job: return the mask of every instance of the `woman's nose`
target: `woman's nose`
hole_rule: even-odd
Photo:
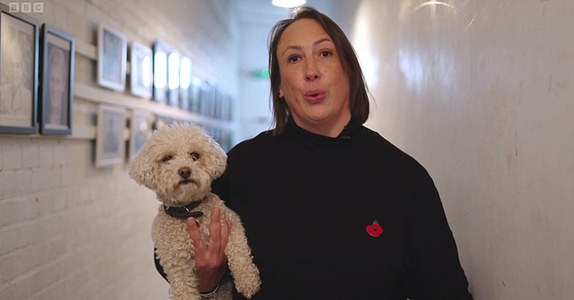
[[[312,59],[308,59],[307,61],[306,59],[305,74],[305,79],[309,81],[318,79],[320,77],[320,73],[317,67],[316,62]]]

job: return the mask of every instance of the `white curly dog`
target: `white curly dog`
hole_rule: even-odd
[[[197,286],[195,274],[194,246],[187,230],[186,218],[190,216],[195,217],[198,222],[203,243],[208,241],[211,210],[218,207],[231,223],[231,227],[225,252],[228,262],[228,266],[237,291],[250,299],[259,289],[261,284],[258,270],[253,261],[243,226],[238,215],[228,208],[220,198],[211,192],[211,183],[225,171],[227,156],[220,146],[199,127],[194,125],[180,125],[176,124],[160,128],[153,133],[131,164],[129,175],[137,182],[156,192],[157,198],[162,203],[152,225],[152,237],[158,258],[167,276],[170,286],[170,294],[173,300],[201,299]],[[220,289],[215,296],[220,299],[230,297],[231,290]]]

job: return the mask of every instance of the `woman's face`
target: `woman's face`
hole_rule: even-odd
[[[334,43],[318,22],[311,19],[301,19],[294,22],[285,29],[279,41],[276,54],[278,59],[281,80],[279,92],[279,96],[284,97],[293,118],[297,125],[314,133],[334,137],[338,135],[350,119],[349,92],[349,81],[346,73],[341,65],[340,58]]]

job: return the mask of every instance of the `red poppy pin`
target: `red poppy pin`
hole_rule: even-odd
[[[383,233],[383,229],[381,225],[379,224],[377,220],[376,220],[371,224],[366,226],[366,230],[369,235],[373,237],[377,238]]]

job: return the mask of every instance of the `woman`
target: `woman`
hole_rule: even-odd
[[[256,263],[261,271],[262,287],[254,299],[411,299],[472,299],[467,289],[467,280],[460,265],[456,246],[433,181],[421,165],[376,133],[363,126],[369,112],[367,91],[358,61],[351,45],[340,28],[328,17],[311,8],[301,8],[293,18],[281,21],[273,29],[269,52],[270,74],[276,127],[240,144],[229,151],[228,170],[214,185],[214,189],[243,220]],[[196,259],[200,290],[205,292],[215,289],[225,272],[224,249],[229,227],[219,222],[219,214],[212,215],[211,238],[207,245],[200,244]],[[196,243],[200,243],[195,222],[189,221],[190,236]]]

